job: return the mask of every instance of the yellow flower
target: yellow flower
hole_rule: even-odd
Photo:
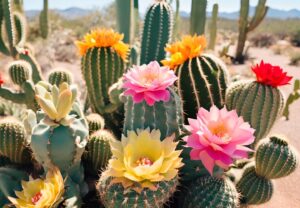
[[[139,192],[144,188],[156,189],[155,183],[162,181],[168,181],[174,179],[178,174],[178,170],[183,164],[180,157],[181,151],[176,151],[177,142],[173,142],[174,136],[168,137],[161,141],[160,138],[161,134],[159,130],[155,130],[151,131],[147,129],[145,130],[138,130],[137,133],[133,131],[129,131],[127,137],[123,136],[121,141],[112,141],[110,142],[113,155],[112,159],[110,159],[108,169],[103,173],[103,177],[114,177],[112,183],[121,183],[125,188],[130,187]]]
[[[206,40],[204,36],[199,36],[193,35],[195,36],[184,36],[181,41],[172,44],[168,44],[165,50],[170,53],[171,56],[170,59],[163,60],[162,62],[165,66],[169,66],[172,69],[176,68],[179,65],[183,64],[186,60],[194,58],[202,54],[204,50],[206,47]]]
[[[79,52],[82,56],[85,55],[88,49],[96,47],[112,47],[121,58],[126,62],[129,50],[129,45],[124,43],[123,41],[124,35],[115,32],[111,29],[96,29],[94,30],[93,30],[89,33],[85,35],[82,41],[76,41],[76,44],[79,50]]]
[[[7,197],[13,204],[17,208],[53,208],[57,207],[61,200],[64,193],[64,182],[61,174],[58,168],[53,168],[47,172],[46,178],[45,180],[39,179],[27,181],[22,181],[22,185],[23,191],[15,191],[17,198]]]

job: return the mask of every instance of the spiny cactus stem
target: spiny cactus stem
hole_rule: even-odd
[[[26,95],[24,94],[26,93],[16,93],[11,91],[10,89],[2,87],[1,89],[0,87],[0,97],[5,98],[3,99],[9,100],[15,103],[22,104],[26,103],[25,102]]]
[[[18,58],[22,60],[26,61],[31,65],[32,71],[32,80],[34,83],[38,83],[39,81],[43,80],[42,76],[41,75],[41,70],[39,65],[35,59],[31,54],[21,53],[19,53],[18,56],[19,56]]]
[[[253,18],[249,24],[248,31],[252,31],[253,30],[262,22],[266,15],[268,11],[268,7],[265,6],[265,5],[267,1],[268,0],[259,0],[258,6],[256,8],[255,14]]]

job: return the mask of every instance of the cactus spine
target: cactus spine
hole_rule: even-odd
[[[48,0],[44,0],[44,4],[43,9],[40,14],[40,27],[41,37],[45,39],[47,38],[48,34],[48,29],[49,31],[48,26],[49,28],[48,23],[49,25],[48,20]]]
[[[227,86],[228,81],[227,74],[227,69],[225,65],[220,60],[215,57],[206,54],[196,57],[192,59],[188,59],[185,63],[181,65],[176,68],[176,74],[178,77],[178,82],[177,82],[179,94],[183,103],[183,109],[186,122],[188,118],[195,118],[199,108],[202,107],[208,110],[213,104],[220,108],[224,105],[225,101],[225,93]]]
[[[247,82],[238,82],[234,84],[227,90],[226,99],[226,105],[229,111],[234,109],[237,111],[238,115],[243,117],[244,121],[249,122],[252,128],[256,129],[255,134],[256,139],[254,145],[261,139],[267,135],[277,119],[280,117],[284,106],[284,97],[280,90],[276,88],[258,83],[256,81],[252,82],[245,81]]]
[[[93,113],[89,115],[86,117],[87,123],[88,121],[89,131],[89,135],[91,135],[95,132],[99,130],[102,130],[103,129],[105,125],[105,121],[103,117],[102,118],[99,114]]]
[[[119,32],[124,34],[124,42],[126,43],[130,43],[133,41],[134,35],[134,26],[135,28],[134,21],[134,17],[135,19],[134,12],[134,4],[133,0],[118,0],[116,1],[117,11],[117,19],[118,19],[117,23]]]
[[[274,179],[284,177],[294,172],[298,164],[297,156],[296,152],[292,149],[286,140],[277,136],[273,136],[267,140],[263,140],[259,145],[256,151],[255,159],[256,163],[256,173],[261,176],[270,179]]]
[[[157,186],[157,190],[152,190],[147,188],[142,190],[141,193],[137,193],[134,189],[125,189],[121,184],[117,184],[111,183],[112,178],[105,178],[101,177],[99,182],[97,185],[97,189],[100,194],[101,200],[105,207],[110,208],[116,208],[143,207],[147,208],[154,207],[162,207],[167,201],[171,195],[175,192],[177,184],[177,178],[170,181],[166,181],[158,182],[156,186]]]
[[[173,21],[172,18],[172,10],[169,4],[164,0],[157,0],[149,9],[146,14],[142,36],[141,49],[140,64],[147,64],[150,62],[155,60],[159,62],[164,59],[166,54],[164,50],[166,44],[170,41],[172,34]]]
[[[72,74],[68,71],[64,70],[54,70],[56,71],[52,71],[49,75],[48,80],[51,85],[55,85],[59,87],[60,85],[61,84],[65,82],[69,84],[69,85],[72,84],[73,80]]]
[[[183,207],[187,208],[218,207],[227,208],[238,207],[239,201],[239,195],[233,183],[227,178],[218,178],[207,176],[209,177],[203,177],[198,179],[190,184],[188,188],[188,192],[185,198]]]
[[[206,14],[207,2],[207,0],[192,0],[191,12],[190,25],[190,34],[192,35],[196,34],[199,35],[203,35],[205,32]]]
[[[266,5],[267,0],[259,0],[256,8],[255,13],[251,20],[249,22],[249,14],[250,0],[241,0],[240,18],[239,23],[239,30],[238,45],[237,47],[235,60],[239,63],[244,63],[244,55],[245,41],[246,43],[248,33],[254,30],[263,20],[267,13],[268,9]]]
[[[182,123],[181,118],[182,115],[181,110],[181,103],[180,99],[173,89],[169,88],[171,96],[170,100],[167,102],[158,102],[151,106],[147,105],[145,101],[135,104],[131,97],[127,97],[127,100],[125,104],[125,118],[124,123],[123,134],[127,135],[127,131],[134,131],[138,129],[143,129],[150,128],[150,130],[159,129],[161,133],[161,140],[171,135],[175,132],[178,137],[179,133],[181,124]]]
[[[210,27],[210,37],[209,44],[208,48],[212,50],[214,50],[217,37],[217,25],[218,15],[218,11],[219,9],[218,4],[214,4],[212,13],[212,17]]]

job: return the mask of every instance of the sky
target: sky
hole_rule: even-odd
[[[87,9],[98,8],[102,8],[108,5],[115,0],[49,0],[49,7],[57,9],[65,9],[71,7],[78,7]],[[240,0],[209,0],[208,10],[211,10],[214,3],[218,3],[219,5],[220,11],[225,12],[230,12],[239,10]],[[288,10],[292,9],[296,9],[300,10],[300,0],[268,0],[267,3],[270,7],[278,9]],[[42,8],[43,0],[24,0],[24,5],[26,10],[39,10]],[[190,11],[191,0],[180,0],[180,10],[188,12]],[[140,10],[143,14],[149,5],[153,0],[140,0]],[[257,4],[258,0],[250,0],[252,6]]]

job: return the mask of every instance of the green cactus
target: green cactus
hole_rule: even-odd
[[[257,174],[268,179],[274,179],[284,177],[294,172],[297,167],[298,163],[297,154],[290,146],[286,140],[281,137],[276,136],[272,136],[270,139],[264,140],[259,145],[256,151],[255,157],[256,163],[255,169]]]
[[[31,65],[32,73],[32,80],[35,84],[43,80],[43,78],[41,72],[41,68],[39,64],[37,62],[35,58],[32,54],[28,49],[23,49],[23,50],[19,52],[18,57],[21,60],[23,60],[27,62]]]
[[[256,130],[254,134],[256,138],[253,144],[255,146],[259,140],[263,138],[267,135],[277,119],[280,117],[285,103],[283,94],[279,89],[267,85],[261,84],[255,81],[242,81],[234,83],[227,91],[226,98],[226,107],[230,110],[236,110],[239,116],[242,116],[244,120],[250,124],[252,128]]]
[[[300,80],[295,80],[294,84],[294,88],[292,93],[288,96],[287,101],[283,112],[283,116],[287,119],[285,120],[289,120],[289,113],[290,115],[289,109],[291,104],[292,104],[300,98]]]
[[[119,32],[124,34],[124,42],[126,43],[130,43],[133,41],[134,37],[134,26],[135,28],[134,20],[135,16],[134,15],[134,4],[133,0],[118,0],[116,1],[117,11],[117,24]]]
[[[116,139],[113,134],[106,130],[99,130],[90,136],[89,140],[86,147],[86,151],[84,155],[84,163],[88,163],[89,168],[94,175],[98,175],[107,165],[108,161],[111,157],[112,153],[111,152],[109,141],[114,140]]]
[[[145,18],[141,44],[141,49],[140,64],[147,64],[150,62],[155,60],[159,62],[164,59],[166,54],[164,50],[166,44],[170,41],[172,34],[172,29],[173,25],[172,20],[172,10],[170,5],[164,0],[156,0],[150,7],[147,12]]]
[[[133,0],[134,4],[133,2],[134,8],[134,37],[140,36],[139,35],[140,22],[139,9],[139,0]]]
[[[167,201],[171,195],[175,192],[178,183],[177,178],[170,181],[163,181],[156,184],[157,190],[151,190],[147,188],[143,189],[139,194],[135,190],[128,188],[125,190],[121,184],[115,184],[111,183],[112,178],[107,178],[101,177],[97,185],[97,189],[99,192],[101,200],[105,207],[110,208],[119,208],[142,207],[148,208],[153,207],[162,207]]]
[[[72,74],[69,71],[61,69],[56,70],[52,71],[51,72],[48,77],[48,81],[51,85],[55,85],[59,87],[60,85],[61,84],[65,82],[69,84],[69,85],[72,84],[73,80]]]
[[[12,120],[8,120],[6,121],[2,121],[0,124],[0,154],[10,159],[11,162],[21,164],[29,164],[30,162],[30,151],[29,153],[27,138],[24,126],[16,121]]]
[[[6,157],[2,155],[0,155],[0,167],[5,167],[3,166],[11,165],[11,162],[8,157]]]
[[[166,102],[161,101],[156,103],[152,106],[147,105],[145,101],[135,104],[131,97],[126,97],[127,100],[125,104],[125,117],[123,130],[123,134],[127,135],[127,131],[134,131],[140,129],[150,128],[150,130],[159,129],[161,133],[161,140],[171,135],[175,132],[178,137],[182,121],[181,120],[182,114],[181,107],[181,103],[180,99],[173,89],[169,88],[170,94],[170,101]]]
[[[183,107],[185,122],[187,121],[187,118],[195,118],[199,108],[202,107],[209,110],[212,105],[215,105],[220,108],[225,104],[225,92],[227,88],[228,78],[228,74],[226,66],[217,58],[211,55],[204,54],[202,55],[188,60],[184,63],[175,69],[176,74],[178,77],[178,81],[177,83],[179,95],[183,103]]]
[[[272,196],[273,192],[273,184],[271,180],[267,179],[256,174],[255,168],[252,164],[251,166],[247,167],[244,172],[241,178],[237,184],[236,186],[238,191],[241,193],[241,203],[246,204],[261,204],[266,202],[270,200]]]
[[[89,135],[91,135],[95,132],[99,130],[102,130],[103,129],[105,125],[105,121],[103,117],[98,114],[94,113],[90,114],[86,117],[87,123],[88,121],[89,131]]]
[[[13,83],[17,85],[22,86],[26,81],[30,79],[31,73],[31,67],[27,62],[23,61],[14,61],[16,62],[12,62],[9,67],[9,73]]]
[[[13,0],[13,3],[14,7],[16,10],[17,11],[21,13],[25,12],[24,11],[23,6],[23,0]]]
[[[44,0],[43,9],[40,14],[39,20],[40,26],[41,37],[45,39],[47,38],[48,34],[49,27],[48,18],[48,0]]]
[[[245,56],[244,55],[245,41],[246,43],[248,33],[254,30],[263,20],[267,13],[268,9],[266,5],[267,0],[259,0],[256,8],[255,13],[251,20],[250,21],[248,15],[249,17],[250,0],[241,0],[240,18],[239,21],[239,31],[238,44],[235,57],[235,61],[239,63],[244,63]]]
[[[27,37],[27,33],[26,29],[27,27],[27,23],[25,18],[24,15],[18,12],[15,12],[13,13],[15,26],[16,32],[16,42],[18,43],[17,46],[20,47],[24,47]]]
[[[217,37],[217,28],[218,12],[219,8],[218,4],[214,4],[212,13],[212,17],[210,27],[210,36],[208,48],[212,50],[216,49],[215,48],[216,41]]]
[[[209,177],[203,177],[196,180],[191,183],[188,187],[188,191],[185,196],[184,203],[183,207],[188,208],[202,208],[216,207],[229,208],[238,207],[239,201],[239,195],[233,183],[227,178],[218,178],[207,176]]]
[[[190,34],[193,35],[195,34],[199,35],[203,35],[205,32],[206,16],[207,0],[192,0],[191,12],[190,23]]]
[[[29,178],[28,174],[22,171],[18,170],[12,168],[0,167],[0,179],[1,177],[0,184],[0,207],[6,207],[3,205],[9,204],[9,202],[7,198],[8,196],[15,197],[16,197],[15,192],[16,191],[20,191],[22,190],[21,181],[24,180],[29,180]]]

